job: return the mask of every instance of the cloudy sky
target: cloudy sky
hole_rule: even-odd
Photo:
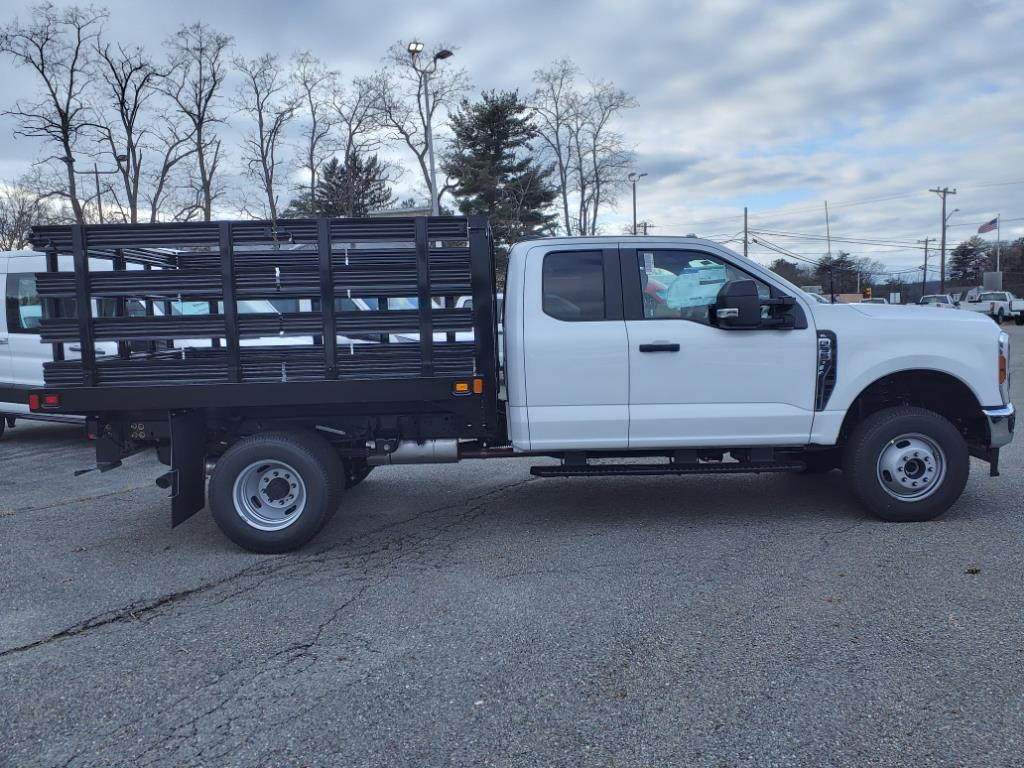
[[[639,191],[640,218],[652,221],[658,233],[732,238],[742,231],[742,208],[749,206],[751,228],[811,237],[763,236],[800,254],[816,257],[824,251],[823,201],[829,200],[834,247],[878,258],[893,270],[917,267],[922,259],[913,242],[940,233],[940,201],[928,187],[957,187],[948,236],[953,243],[972,234],[980,223],[1002,213],[1004,239],[1024,234],[1024,2],[1006,1],[916,0],[912,2],[764,2],[733,0],[706,2],[540,2],[347,2],[343,0],[175,0],[109,0],[108,37],[160,52],[160,41],[180,24],[200,20],[234,36],[237,51],[247,55],[308,49],[349,76],[372,71],[391,42],[412,37],[458,46],[455,62],[467,68],[476,91],[495,88],[531,92],[531,72],[559,57],[572,57],[590,78],[610,80],[634,94],[639,103],[617,126],[637,151],[637,170],[647,172]],[[0,118],[0,178],[13,178],[27,169],[39,147],[12,136],[13,122]],[[4,103],[32,93],[31,75],[0,59]],[[604,230],[618,234],[630,218],[628,193],[603,217]],[[6,0],[2,17],[27,16],[30,3]]]

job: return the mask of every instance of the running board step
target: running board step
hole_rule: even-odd
[[[670,475],[723,474],[758,473],[767,472],[798,472],[805,469],[805,463],[798,461],[787,462],[734,462],[627,464],[583,464],[543,465],[530,467],[531,474],[540,477],[636,476]]]

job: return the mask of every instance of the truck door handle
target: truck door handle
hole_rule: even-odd
[[[639,344],[639,351],[644,353],[651,352],[678,352],[681,346],[677,343],[648,343],[648,344]]]
[[[0,346],[8,345],[9,341],[8,338],[4,337],[0,337]]]

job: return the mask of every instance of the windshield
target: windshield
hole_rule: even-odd
[[[945,296],[925,296],[920,303],[927,304],[946,304],[950,303],[949,298]]]

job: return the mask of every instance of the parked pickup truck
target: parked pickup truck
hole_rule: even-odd
[[[961,303],[961,308],[970,311],[986,314],[1000,324],[1006,320],[1013,318],[1017,325],[1024,325],[1024,299],[1017,298],[1010,291],[983,291]]]
[[[208,504],[220,529],[238,545],[259,552],[286,552],[309,541],[375,466],[526,456],[541,459],[530,471],[541,478],[842,471],[849,488],[874,515],[889,521],[923,521],[944,513],[965,489],[971,455],[986,460],[997,475],[999,450],[1011,440],[1015,421],[1008,380],[1009,338],[990,322],[970,313],[939,313],[918,307],[820,304],[772,272],[713,242],[690,237],[554,238],[521,242],[510,249],[504,308],[505,389],[499,389],[494,252],[488,223],[484,217],[399,218],[36,227],[31,239],[50,267],[35,279],[44,306],[40,339],[54,348],[43,385],[21,392],[35,414],[83,414],[96,441],[97,468],[105,472],[136,452],[151,448],[170,470],[156,481],[171,491],[171,521],[177,525]],[[209,314],[165,316],[124,312],[127,301],[149,304],[171,299],[209,302]],[[165,349],[120,344],[116,355],[95,355],[99,342],[210,338],[208,346]],[[274,315],[238,312],[240,300],[308,299]],[[268,346],[243,343],[273,334],[312,341]],[[113,299],[115,311],[96,317],[92,299]],[[113,259],[114,270],[92,271],[90,259]],[[56,271],[61,255],[72,256],[74,272]],[[339,310],[338,298],[375,300]],[[64,344],[81,348],[79,360],[63,356]],[[72,317],[61,313],[70,297],[77,299]]]

